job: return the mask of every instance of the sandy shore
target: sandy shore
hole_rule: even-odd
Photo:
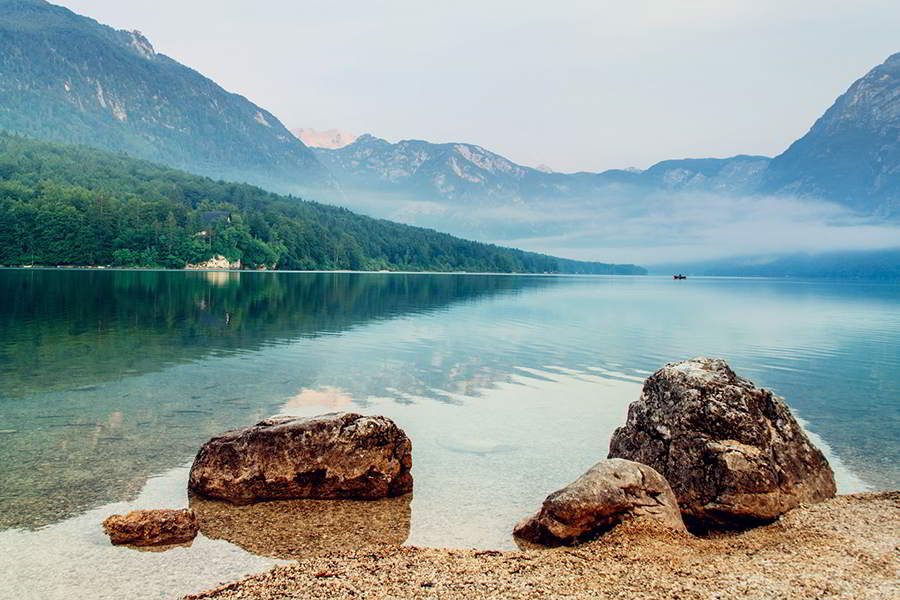
[[[600,540],[572,548],[538,549],[519,552],[467,551],[396,546],[383,546],[304,559],[186,599],[389,598],[611,598],[721,599],[732,598],[900,598],[900,491],[836,497],[824,503],[791,511],[776,523],[739,534],[702,539],[651,526],[625,523]]]

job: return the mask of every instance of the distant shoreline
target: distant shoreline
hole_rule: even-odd
[[[323,269],[307,270],[255,269],[191,268],[178,269],[161,267],[96,266],[0,265],[0,270],[51,271],[131,271],[154,272],[216,272],[239,273],[333,273],[360,274],[420,274],[443,275],[494,275],[517,276],[602,277],[650,277],[645,274],[636,273],[630,274],[570,273],[518,272],[462,271],[430,271],[426,270],[418,271],[396,270],[327,270]]]
[[[627,278],[637,277],[648,279],[660,279],[671,280],[671,274],[653,273],[610,274],[576,273],[501,272],[477,271],[441,271],[375,270],[329,270],[323,269],[305,270],[259,269],[183,268],[179,269],[159,267],[95,266],[0,265],[0,270],[69,271],[130,271],[153,272],[190,272],[253,273],[364,274],[401,275],[481,275],[504,276],[580,277]],[[733,280],[797,282],[805,281],[816,282],[898,285],[900,281],[893,279],[881,279],[777,276],[749,275],[690,275],[689,280]]]

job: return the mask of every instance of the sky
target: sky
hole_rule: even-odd
[[[893,0],[832,1],[706,0],[657,1],[557,0],[553,2],[462,0],[452,2],[280,0],[255,3],[233,0],[56,0],[76,12],[121,29],[140,30],[161,51],[276,114],[288,128],[336,129],[371,134],[393,141],[408,138],[475,143],[527,166],[547,165],[558,171],[601,171],[609,168],[646,167],[663,159],[748,154],[777,155],[808,128],[853,81],[900,48],[900,2]]]

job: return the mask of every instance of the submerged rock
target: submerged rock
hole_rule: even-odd
[[[633,460],[651,466],[666,478],[674,491],[687,524],[699,530],[714,528],[740,528],[770,521],[802,503],[818,502],[834,496],[836,489],[833,473],[822,453],[808,439],[782,399],[738,376],[720,359],[699,358],[687,361],[668,364],[646,380],[640,399],[630,404],[626,426],[617,429],[611,438],[609,457]]]
[[[136,510],[123,515],[112,515],[103,522],[104,531],[109,536],[112,543],[117,545],[126,544],[140,546],[178,544],[192,541],[199,531],[199,525],[194,512],[189,509],[165,509],[163,510]]]
[[[189,489],[198,494],[242,504],[263,500],[296,499],[348,499],[371,500],[402,495],[412,491],[411,460],[411,443],[406,434],[389,419],[381,416],[368,417],[352,413],[331,413],[311,418],[284,416],[272,417],[248,428],[226,432],[203,445],[191,467]]]
[[[552,546],[570,544],[596,537],[624,521],[634,519],[653,519],[677,531],[686,531],[677,502],[670,486],[658,472],[648,466],[627,460],[612,459],[599,462],[570,485],[549,495],[538,513],[520,522],[514,529],[514,535],[531,542]]]

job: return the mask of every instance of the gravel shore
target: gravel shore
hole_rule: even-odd
[[[900,595],[900,491],[839,496],[817,505],[795,509],[773,524],[738,534],[702,538],[676,533],[653,524],[626,523],[599,540],[575,547],[505,552],[382,546],[309,558],[185,599],[281,599],[436,598],[457,599],[598,598],[619,599],[842,598],[897,599]]]

